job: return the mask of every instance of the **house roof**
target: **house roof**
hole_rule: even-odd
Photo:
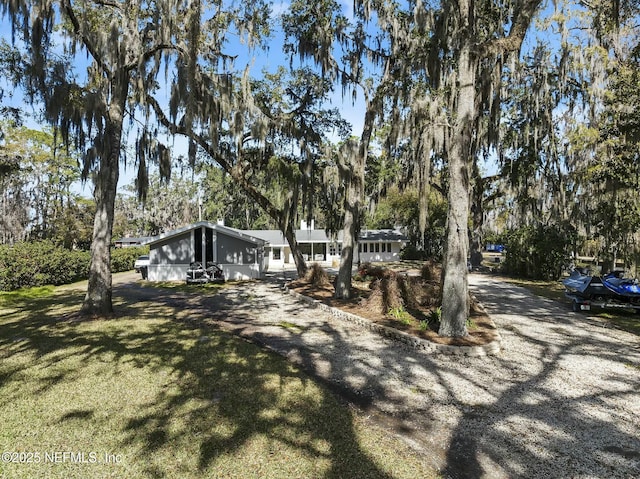
[[[409,239],[400,232],[396,230],[367,230],[360,233],[359,241],[378,242],[405,242]],[[331,242],[332,238],[323,230],[319,229],[306,229],[295,231],[297,243],[324,243]],[[262,239],[272,246],[282,246],[288,244],[281,231],[277,230],[237,230]],[[337,234],[337,241],[342,241],[342,230]]]
[[[366,230],[361,232],[359,237],[359,241],[378,242],[405,242],[409,240],[408,237],[403,234],[397,230],[385,229],[378,230]]]
[[[264,240],[270,244],[275,246],[288,244],[283,234],[280,230],[239,230]],[[300,243],[325,243],[331,241],[331,240],[324,230],[295,230],[296,240]]]
[[[223,226],[222,225],[206,221],[200,221],[177,229],[166,232],[152,238],[144,244],[150,245],[172,237],[177,236],[197,228],[204,227],[209,228],[226,235],[262,246],[266,241],[258,237],[253,236],[243,231]]]
[[[144,236],[146,237],[125,237],[114,240],[114,243],[121,244],[130,244],[134,245],[145,244],[152,239],[154,238],[152,237]]]
[[[206,221],[202,221],[169,231],[148,239],[143,244],[153,244],[165,239],[182,234],[189,231],[203,226],[233,237],[257,244],[261,245],[267,243],[273,246],[286,246],[288,244],[283,234],[280,230],[241,230]],[[384,229],[378,230],[365,230],[360,233],[359,241],[376,242],[405,242],[409,239],[398,230]],[[322,229],[300,229],[295,231],[296,237],[298,243],[324,243],[331,242],[332,238]],[[342,230],[337,234],[337,241],[342,241]]]

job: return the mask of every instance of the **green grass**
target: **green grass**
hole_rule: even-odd
[[[42,287],[24,288],[8,292],[4,291],[0,291],[0,305],[7,304],[39,298],[51,296],[55,290],[54,286],[40,286]]]
[[[113,300],[120,315],[112,320],[73,322],[63,318],[77,311],[85,293],[79,288],[38,289],[0,296],[0,408],[2,412],[0,450],[32,453],[22,457],[39,463],[0,463],[0,477],[23,478],[82,478],[115,477],[139,478],[210,477],[265,478],[438,477],[423,457],[340,401],[327,389],[277,355],[218,330],[189,327],[180,320],[185,313],[174,308],[150,303],[126,303],[117,297]]]

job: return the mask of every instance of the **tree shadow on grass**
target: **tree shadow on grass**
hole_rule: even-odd
[[[74,323],[61,320],[57,311],[78,305],[78,294],[67,293],[52,298],[41,298],[13,305],[16,310],[0,323],[0,346],[5,356],[15,359],[15,364],[3,371],[0,392],[15,374],[23,374],[20,368],[36,368],[44,372],[38,380],[28,383],[34,397],[46,396],[73,381],[91,381],[83,374],[82,367],[112,370],[110,377],[95,378],[96,395],[104,389],[104,402],[118,397],[101,382],[118,386],[118,374],[126,379],[132,370],[149,370],[148,383],[137,384],[140,400],[126,391],[127,397],[136,399],[136,405],[123,405],[119,420],[120,429],[112,432],[120,441],[123,448],[146,460],[135,466],[144,476],[163,477],[214,475],[258,475],[254,467],[276,477],[320,477],[333,478],[356,477],[390,478],[361,447],[352,414],[340,399],[278,356],[195,320],[201,312],[198,306],[186,302],[183,293],[168,293],[162,298],[120,294],[116,301],[118,311],[136,320],[112,320]],[[108,404],[93,403],[93,407],[70,405],[53,424],[74,424],[79,428],[94,429],[107,428],[119,421],[103,419],[99,411]],[[157,321],[167,315],[175,317],[190,310],[195,321]],[[37,359],[22,364],[17,360],[29,356]],[[20,400],[5,396],[3,403]]]
[[[640,367],[640,354],[632,344],[627,345],[614,334],[585,326],[581,317],[565,311],[553,303],[530,298],[526,293],[497,290],[482,292],[482,297],[490,307],[506,304],[507,314],[518,317],[505,324],[505,351],[498,356],[483,358],[443,357],[407,350],[380,338],[375,351],[360,354],[358,341],[329,320],[311,315],[304,327],[306,333],[320,328],[330,339],[325,345],[305,341],[305,333],[280,339],[261,332],[252,333],[252,338],[270,345],[314,375],[323,378],[355,403],[365,407],[380,407],[405,421],[407,433],[419,432],[429,453],[438,454],[428,436],[438,437],[438,425],[446,424],[453,408],[457,420],[448,430],[442,466],[445,475],[458,478],[495,477],[556,477],[562,474],[633,477],[640,471],[640,440],[632,432],[638,416],[640,381],[633,371]],[[591,364],[591,372],[580,363]],[[283,311],[296,307],[292,302]],[[396,381],[396,377],[405,377],[404,382]]]

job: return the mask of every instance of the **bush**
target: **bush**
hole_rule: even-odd
[[[570,225],[546,225],[540,224],[523,227],[508,233],[507,250],[504,266],[506,273],[532,279],[555,280],[560,278],[563,266],[571,260],[571,252],[576,233],[574,228]]]
[[[4,245],[0,246],[0,290],[8,291],[26,287],[67,284],[87,277],[90,260],[90,253],[86,251],[71,251],[55,245],[52,241],[36,241],[38,242],[18,243],[12,246]]]
[[[149,253],[149,246],[144,247],[115,248],[111,250],[111,267],[112,273],[122,272],[134,269],[134,263],[138,257]]]
[[[69,284],[87,278],[90,264],[90,251],[69,250],[57,245],[50,241],[21,242],[14,245],[0,245],[0,290],[7,291],[36,286]],[[148,253],[148,248],[142,247],[112,250],[111,266],[113,273],[132,270],[136,257]]]
[[[416,246],[410,244],[401,250],[400,255],[401,260],[422,260],[426,259],[426,253],[423,251],[418,249]]]

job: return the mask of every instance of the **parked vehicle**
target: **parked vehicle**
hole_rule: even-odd
[[[134,268],[136,272],[140,272],[143,279],[147,279],[148,273],[148,267],[150,263],[149,255],[142,255],[137,258],[134,264]]]
[[[573,311],[590,310],[592,306],[608,308],[633,309],[640,313],[640,285],[636,279],[624,278],[622,272],[614,272],[601,276],[595,276],[586,271],[576,269],[562,282],[566,289],[565,295],[572,300]]]
[[[485,250],[485,251],[489,252],[502,253],[506,251],[506,246],[502,244],[487,244]]]
[[[202,284],[214,282],[218,282],[220,283],[225,282],[225,279],[223,271],[221,267],[215,263],[211,262],[207,262],[207,268],[203,267],[201,262],[195,262],[191,263],[186,275],[186,284]]]

